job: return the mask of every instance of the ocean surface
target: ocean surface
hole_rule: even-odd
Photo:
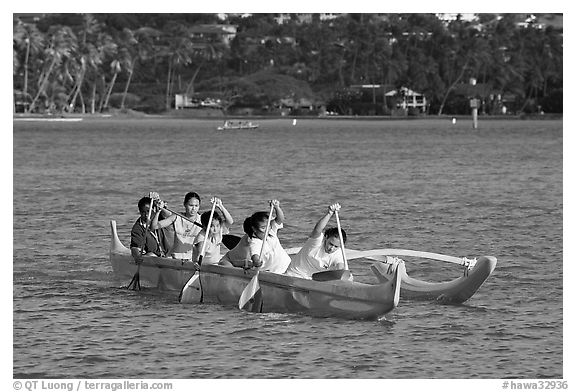
[[[13,378],[255,379],[332,378],[361,379],[566,379],[563,368],[563,121],[481,120],[475,131],[468,120],[357,121],[353,120],[287,119],[261,120],[259,130],[216,132],[219,120],[145,119],[86,119],[80,122],[13,122]],[[242,221],[255,211],[268,209],[267,199],[280,199],[287,221],[279,236],[285,248],[301,245],[329,203],[341,203],[340,219],[348,235],[347,249],[402,248],[469,257],[492,255],[499,259],[495,271],[475,295],[462,305],[445,305],[431,301],[400,300],[399,306],[379,321],[352,321],[287,314],[254,314],[218,305],[181,305],[175,296],[148,289],[138,292],[125,289],[128,282],[116,279],[109,264],[110,220],[117,220],[121,240],[129,246],[130,228],[138,216],[137,200],[155,190],[172,208],[180,210],[185,192],[196,191],[203,197],[202,211],[210,209],[209,197],[219,196],[237,221],[230,232],[242,235]],[[410,275],[433,281],[452,279],[461,274],[460,267],[438,261],[406,263]],[[350,263],[357,281],[373,279],[367,265]]]

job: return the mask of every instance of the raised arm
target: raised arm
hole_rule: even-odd
[[[322,235],[323,231],[325,228],[331,217],[333,216],[334,212],[340,209],[340,204],[336,203],[329,206],[328,210],[324,216],[318,221],[313,229],[311,234],[310,237],[313,238],[317,238]]]
[[[275,212],[276,213],[275,222],[279,225],[283,223],[285,219],[283,211],[280,206],[280,202],[278,200],[274,199],[270,201],[270,204],[274,206]]]
[[[150,228],[151,230],[155,230],[167,227],[171,225],[175,220],[177,216],[176,214],[172,214],[163,220],[159,220],[160,213],[163,211],[166,213],[170,213],[164,208],[166,203],[160,200],[159,200],[154,203],[156,211],[154,213]]]
[[[216,208],[217,206],[224,216],[225,222],[224,222],[228,228],[234,223],[233,219],[231,215],[228,211],[224,206],[220,198],[214,198],[210,201],[212,202],[216,201]]]

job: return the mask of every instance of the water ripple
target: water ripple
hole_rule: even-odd
[[[562,122],[491,121],[475,134],[437,121],[329,121],[302,119],[296,128],[282,119],[261,121],[265,133],[228,135],[234,143],[222,143],[213,120],[158,120],[142,121],[88,121],[56,128],[52,125],[14,123],[13,330],[13,378],[368,378],[563,378],[563,244]],[[183,194],[192,189],[205,197],[220,195],[237,222],[265,206],[268,199],[280,198],[288,221],[280,236],[285,247],[300,246],[329,201],[342,203],[342,224],[349,234],[347,246],[354,249],[385,248],[413,249],[467,257],[494,255],[499,258],[496,270],[469,302],[458,306],[401,298],[398,308],[376,321],[319,319],[303,315],[253,314],[214,304],[182,305],[174,297],[148,288],[138,293],[121,287],[128,283],[115,280],[108,259],[110,219],[116,219],[121,240],[127,245],[137,212],[137,199],[155,189],[173,206],[180,207]],[[461,276],[461,269],[444,262],[405,260],[410,275],[437,282]],[[349,263],[358,281],[375,281],[366,263]],[[163,148],[145,153],[135,140],[146,140]],[[194,140],[194,155],[182,140]],[[194,168],[191,177],[183,174],[183,168]],[[241,225],[234,224],[233,233],[242,233]]]

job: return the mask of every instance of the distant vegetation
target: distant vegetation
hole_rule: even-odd
[[[288,14],[280,24],[276,14],[228,15],[224,21],[214,14],[49,14],[15,15],[13,29],[13,69],[14,111],[37,113],[92,113],[131,109],[151,113],[164,112],[174,107],[175,94],[218,99],[226,112],[250,107],[258,113],[273,113],[283,100],[306,100],[338,114],[392,114],[397,101],[384,95],[386,90],[360,90],[353,85],[378,85],[396,89],[407,87],[426,96],[428,114],[469,114],[468,99],[474,94],[483,101],[482,113],[497,113],[494,102],[505,101],[510,113],[562,113],[563,61],[563,27],[545,23],[555,15],[479,14],[472,22],[458,18],[447,22],[432,14],[343,14],[330,20],[321,20],[317,13],[304,22],[300,14]],[[214,24],[237,26],[237,32],[228,43],[219,37],[195,35],[193,28]],[[473,77],[481,87],[466,93],[462,88]]]

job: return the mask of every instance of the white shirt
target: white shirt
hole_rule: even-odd
[[[223,223],[220,228],[220,232],[214,236],[209,236],[208,241],[205,246],[205,253],[202,260],[202,264],[218,264],[221,257],[221,246],[223,235],[229,233],[229,229]],[[198,244],[205,241],[205,237],[206,233],[203,228],[196,237],[194,241],[194,245]],[[195,246],[193,250],[193,261],[199,256],[201,249],[198,249],[198,246]]]
[[[277,224],[276,221],[272,221],[270,227],[268,235],[264,247],[261,260],[262,264],[259,270],[282,274],[285,272],[291,261],[290,257],[283,248],[277,236],[277,231],[283,227],[283,224]],[[262,248],[262,240],[255,237],[250,239],[250,256],[255,255],[259,256]]]
[[[341,251],[337,251],[332,253],[327,253],[323,245],[324,234],[314,238],[310,237],[305,243],[301,250],[297,253],[287,269],[286,275],[308,279],[312,279],[312,274],[323,271],[330,270],[344,269],[344,264]]]
[[[179,216],[177,216],[174,222],[175,235],[174,238],[174,244],[171,250],[172,256],[178,259],[191,260],[192,258],[194,240],[197,234],[201,231],[201,227],[186,220]],[[200,223],[199,215],[198,217],[197,215],[196,222]]]

